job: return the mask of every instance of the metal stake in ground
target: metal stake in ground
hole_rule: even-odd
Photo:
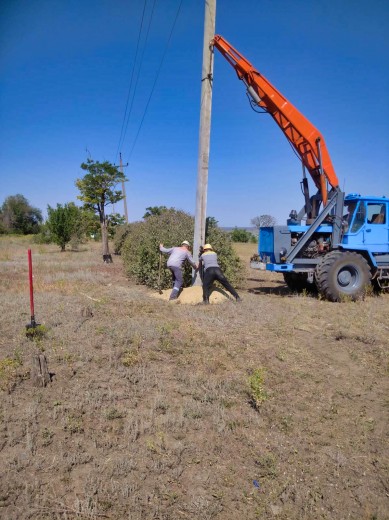
[[[31,323],[26,325],[26,329],[33,329],[37,327],[38,325],[35,320],[34,305],[33,281],[32,266],[32,258],[31,249],[28,249],[28,257],[29,273],[29,277],[30,299],[31,322]]]

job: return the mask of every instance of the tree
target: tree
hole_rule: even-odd
[[[146,208],[146,212],[143,217],[143,219],[145,219],[151,216],[161,215],[164,212],[168,210],[169,209],[165,206],[154,206],[152,207],[148,207]]]
[[[66,244],[69,243],[74,235],[79,234],[81,221],[82,218],[81,211],[73,202],[63,205],[57,204],[56,210],[48,205],[48,216],[47,225],[51,235],[52,241],[60,246],[61,251],[65,251]]]
[[[218,222],[215,217],[210,216],[206,218],[205,233],[206,236],[212,228],[213,229],[218,227]]]
[[[263,215],[257,216],[251,219],[251,224],[258,228],[263,227],[271,227],[275,225],[277,221],[274,217],[270,215],[265,214]]]
[[[77,179],[76,186],[82,194],[77,198],[84,203],[84,209],[93,210],[99,217],[102,239],[103,262],[112,262],[112,257],[109,252],[108,235],[108,221],[105,210],[106,206],[116,203],[123,199],[122,191],[114,189],[119,182],[124,182],[127,180],[124,174],[118,170],[118,168],[107,161],[103,162],[95,161],[87,158],[87,162],[81,164],[81,168],[89,172],[81,179]]]
[[[31,206],[26,198],[20,194],[7,197],[2,205],[0,215],[1,223],[0,227],[7,233],[29,234],[39,232],[39,225],[42,221],[42,214],[40,210]]]
[[[109,238],[114,238],[117,226],[122,226],[124,225],[126,221],[124,216],[119,214],[120,213],[113,213],[109,215],[108,214],[107,219],[108,223],[107,226]]]
[[[94,238],[95,236],[100,235],[100,222],[99,217],[92,209],[87,209],[83,207],[81,210],[81,226],[82,231],[85,236]]]
[[[3,216],[2,209],[0,206],[0,235],[2,234],[6,234],[7,232],[7,230],[3,221]]]

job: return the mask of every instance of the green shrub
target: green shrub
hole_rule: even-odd
[[[126,237],[129,231],[130,227],[130,225],[126,224],[122,225],[119,225],[115,227],[114,238],[114,250],[115,254],[121,254],[122,247],[124,243]]]
[[[260,405],[266,400],[268,396],[266,391],[264,387],[264,382],[265,378],[264,373],[264,368],[259,368],[254,370],[254,371],[251,375],[248,380],[249,388],[249,396],[252,404],[255,408],[259,408]]]
[[[144,221],[128,224],[125,230],[121,231],[125,236],[120,248],[126,273],[139,283],[155,288],[159,287],[163,289],[171,286],[171,273],[166,267],[167,255],[162,255],[161,277],[159,285],[159,265],[160,259],[159,244],[163,243],[165,247],[177,246],[184,240],[192,241],[194,233],[194,218],[181,210],[170,209],[159,214],[150,216]],[[242,279],[242,267],[239,259],[232,248],[231,240],[227,234],[217,227],[210,227],[206,241],[211,243],[218,254],[220,265],[226,275],[234,285]],[[191,266],[186,262],[183,269],[184,279],[184,286],[189,286],[191,282]],[[123,237],[117,236],[118,247]]]
[[[39,228],[39,233],[33,236],[33,242],[39,244],[48,244],[53,242],[53,238],[50,230],[47,224],[45,223],[46,224],[42,224]]]
[[[231,239],[234,242],[246,243],[251,242],[256,242],[256,237],[250,232],[244,229],[235,227],[230,233]]]

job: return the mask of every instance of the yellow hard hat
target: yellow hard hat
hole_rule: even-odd
[[[210,244],[206,244],[203,246],[203,250],[213,250],[212,246]]]

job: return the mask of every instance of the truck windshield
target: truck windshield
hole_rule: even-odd
[[[345,208],[347,212],[343,215],[343,221],[346,222],[347,222],[347,228],[349,229],[354,215],[357,204],[356,202],[348,202],[350,203],[345,203]]]

